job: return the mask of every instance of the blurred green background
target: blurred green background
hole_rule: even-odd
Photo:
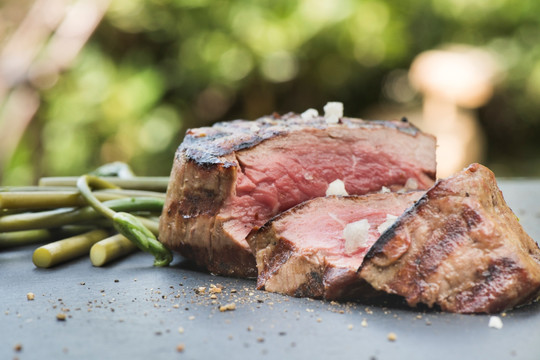
[[[449,44],[470,45],[488,52],[497,61],[499,74],[493,82],[493,93],[485,104],[472,110],[486,139],[485,151],[481,161],[492,168],[498,176],[540,176],[540,2],[536,0],[406,0],[355,1],[313,0],[233,1],[179,0],[48,1],[47,10],[54,3],[59,13],[41,12],[41,20],[56,16],[58,21],[47,26],[39,46],[29,40],[28,48],[34,49],[30,63],[15,80],[9,77],[18,60],[8,46],[39,1],[6,0],[0,7],[0,115],[4,146],[0,184],[5,185],[33,184],[40,176],[79,175],[107,162],[118,160],[128,162],[138,175],[169,175],[174,152],[187,129],[238,118],[252,119],[274,112],[301,112],[311,107],[321,110],[327,101],[342,101],[348,116],[364,117],[382,108],[392,108],[407,116],[409,109],[420,108],[423,98],[407,81],[406,75],[414,59],[422,52]],[[103,13],[96,12],[96,27],[87,31],[89,38],[80,37],[82,46],[72,59],[48,46],[58,34],[71,41],[84,31],[75,25],[92,16],[94,3],[99,3]],[[18,88],[33,94],[35,110],[25,123],[13,115],[9,103]],[[77,5],[80,13],[71,16],[72,26],[61,28],[62,20]],[[6,134],[18,127],[22,128],[19,136]],[[24,103],[14,102],[19,110],[25,108]]]

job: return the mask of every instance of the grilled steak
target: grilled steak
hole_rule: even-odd
[[[369,287],[357,274],[357,270],[370,247],[378,239],[381,232],[418,199],[422,196],[423,192],[414,192],[405,194],[390,193],[340,197],[333,196],[317,198],[298,205],[276,216],[257,231],[253,231],[247,239],[255,254],[259,274],[257,284],[259,289],[300,297],[323,298],[329,300],[341,300],[365,297]]]
[[[437,304],[445,311],[464,313],[493,313],[530,301],[538,295],[540,290],[540,251],[537,244],[525,233],[517,218],[506,204],[491,171],[478,164],[473,164],[466,169],[447,179],[438,181],[417,203],[397,220],[395,224],[386,230],[369,251],[359,271],[361,276],[376,289],[403,296],[412,307],[421,302],[431,306]]]
[[[435,178],[435,138],[422,133],[406,121],[364,121],[359,119],[341,118],[338,124],[328,124],[323,117],[311,117],[307,119],[295,114],[270,116],[253,121],[239,120],[214,124],[214,126],[189,130],[175,155],[167,197],[160,223],[160,241],[213,273],[244,277],[257,276],[255,260],[245,239],[253,227],[260,226],[277,214],[311,198],[324,196],[330,183],[339,178],[343,181],[348,194],[362,194],[378,191],[384,186],[396,191],[409,183],[420,189],[431,187]]]

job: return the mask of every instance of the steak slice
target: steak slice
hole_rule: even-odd
[[[348,194],[363,194],[380,190],[383,185],[395,191],[407,184],[425,190],[433,185],[435,177],[435,137],[422,133],[406,121],[367,121],[342,117],[337,124],[327,124],[324,117],[314,117],[307,119],[294,114],[270,116],[253,121],[238,120],[214,124],[214,126],[189,130],[175,155],[167,197],[160,223],[160,242],[215,274],[254,278],[257,274],[255,260],[245,239],[253,227],[260,226],[277,214],[311,198],[324,196],[330,183],[338,179],[343,180]]]
[[[360,275],[376,289],[403,296],[412,307],[421,302],[431,306],[437,303],[443,311],[463,313],[492,313],[532,301],[540,292],[540,251],[537,244],[525,233],[517,218],[506,204],[492,172],[480,164],[472,164],[466,169],[449,178],[437,182],[415,205],[399,218],[397,222],[385,231],[369,251],[359,271]]]
[[[356,272],[370,247],[379,237],[385,225],[389,225],[410,206],[422,196],[423,192],[413,192],[408,194],[388,193],[341,197],[333,196],[317,198],[303,203],[276,216],[257,231],[253,231],[247,239],[255,254],[258,271],[257,288],[299,297],[323,298],[329,300],[339,300],[352,299],[364,296],[369,287]]]

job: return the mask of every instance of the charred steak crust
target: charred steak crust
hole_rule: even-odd
[[[239,277],[253,277],[257,275],[254,257],[245,239],[250,230],[256,226],[261,226],[274,215],[312,197],[323,196],[328,184],[341,176],[348,176],[354,195],[377,191],[383,186],[400,188],[409,180],[414,179],[420,189],[428,189],[435,181],[435,138],[422,132],[406,121],[367,121],[342,117],[339,124],[328,125],[323,117],[307,119],[293,113],[282,116],[267,116],[254,121],[238,120],[218,123],[213,126],[188,130],[175,155],[165,205],[160,221],[160,239],[165,245],[213,273]],[[309,169],[310,173],[298,179],[298,171],[287,166],[287,162]],[[291,146],[303,156],[301,163],[289,150]],[[317,153],[322,145],[336,154]],[[395,139],[390,151],[385,145],[388,137]],[[341,167],[332,168],[335,157],[340,159]],[[273,161],[279,159],[275,168],[265,166]],[[313,170],[318,166],[325,166],[324,171]]]
[[[438,305],[445,311],[464,313],[493,313],[532,301],[540,292],[540,250],[535,242],[527,235],[506,203],[490,170],[478,164],[473,164],[465,170],[449,178],[438,181],[412,208],[407,211],[380,237],[367,254],[358,271],[360,275],[376,289],[403,296],[412,307],[423,302],[429,306]]]
[[[220,164],[226,167],[235,166],[234,162],[224,161],[222,157],[244,149],[250,148],[268,139],[299,129],[304,129],[307,125],[312,128],[323,130],[335,125],[327,124],[324,117],[317,117],[305,120],[293,112],[281,116],[277,115],[262,117],[254,121],[238,120],[217,123],[210,127],[188,130],[184,139],[177,152],[177,157],[181,154],[201,165],[208,165]],[[344,117],[340,119],[340,124],[353,128],[363,127],[367,128],[380,127],[390,127],[413,136],[421,133],[419,129],[407,121],[392,121],[366,120]],[[435,181],[435,174],[431,173],[431,178]]]

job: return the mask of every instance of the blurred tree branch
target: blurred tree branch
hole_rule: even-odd
[[[62,71],[68,68],[82,48],[101,20],[109,4],[109,0],[92,1],[88,0],[69,1],[65,0],[37,0],[30,4],[26,16],[22,18],[16,29],[0,42],[5,44],[0,50],[0,181],[1,183],[6,162],[10,159],[24,132],[39,108],[40,100],[40,91],[53,85]],[[4,5],[4,11],[9,5]]]

